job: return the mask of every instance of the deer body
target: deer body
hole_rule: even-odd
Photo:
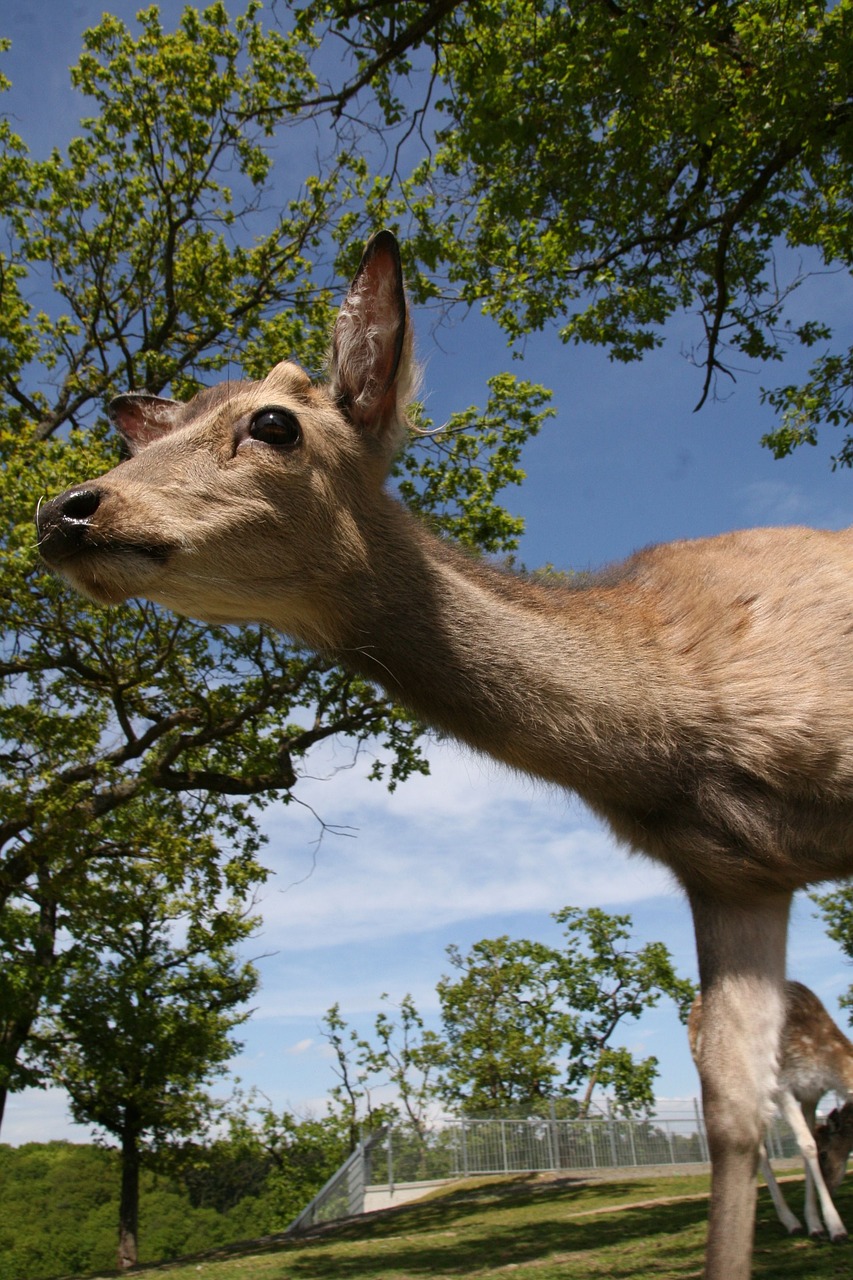
[[[500,572],[432,537],[382,489],[346,512],[321,508],[305,548],[310,474],[280,493],[279,458],[244,459],[232,450],[233,422],[273,399],[300,409],[301,370],[280,365],[264,384],[229,383],[225,411],[192,402],[187,420],[112,473],[120,489],[102,480],[98,519],[111,518],[157,532],[148,551],[124,546],[118,534],[59,564],[90,594],[108,603],[135,592],[210,622],[263,621],[333,655],[406,702],[427,721],[509,765],[576,791],[633,847],[668,864],[685,887],[740,896],[745,880],[775,893],[846,873],[853,829],[853,638],[853,534],[796,529],[764,529],[651,548],[578,588],[548,587]],[[304,601],[304,583],[321,578],[326,560],[333,566],[321,591]]]
[[[294,363],[277,365],[262,382],[222,384],[184,405],[137,393],[117,398],[110,410],[135,455],[99,480],[75,486],[40,509],[42,555],[82,591],[105,604],[140,595],[182,613],[212,622],[266,622],[383,685],[425,720],[506,764],[577,792],[634,849],[664,862],[686,890],[693,910],[706,1011],[700,1069],[714,1173],[707,1268],[712,1280],[743,1280],[749,1273],[756,1157],[773,1096],[784,1007],[785,940],[791,892],[800,885],[853,872],[853,535],[795,529],[761,530],[653,548],[577,588],[549,587],[500,572],[432,536],[381,487],[406,428],[405,410],[414,380],[409,326],[396,243],[383,232],[370,243],[336,324],[329,385],[316,387]]]

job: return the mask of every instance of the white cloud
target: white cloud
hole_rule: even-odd
[[[315,1046],[315,1041],[311,1038],[304,1038],[285,1050],[286,1053],[293,1055],[298,1055],[306,1053]]]
[[[70,1117],[67,1097],[62,1089],[53,1088],[44,1090],[30,1089],[9,1096],[3,1121],[2,1142],[15,1145],[27,1142],[65,1141],[82,1144],[90,1142],[92,1130],[87,1126],[75,1124]]]
[[[675,892],[668,873],[642,858],[629,857],[594,819],[561,794],[462,753],[458,748],[441,744],[431,749],[432,775],[413,778],[393,796],[376,784],[366,784],[360,768],[337,776],[332,783],[300,783],[302,796],[326,819],[355,830],[351,837],[326,833],[317,847],[317,829],[306,812],[290,807],[270,811],[265,818],[270,840],[269,860],[276,872],[261,901],[264,945],[289,952],[409,935],[466,920],[523,912],[550,912],[567,902],[579,906],[629,904]]]
[[[746,523],[763,525],[774,524],[799,524],[823,528],[843,528],[849,523],[849,511],[836,501],[831,501],[827,492],[822,490],[817,496],[813,489],[800,486],[781,479],[769,479],[752,482],[739,491],[744,506]],[[843,491],[839,491],[839,497],[843,496]]]

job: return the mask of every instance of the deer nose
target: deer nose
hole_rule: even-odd
[[[89,536],[91,519],[98,509],[102,498],[102,491],[94,485],[69,490],[41,506],[37,513],[36,520],[41,554],[51,564],[75,554],[84,546]]]
[[[94,487],[70,490],[55,500],[59,507],[61,520],[75,523],[88,521],[98,508],[101,500],[101,491]]]

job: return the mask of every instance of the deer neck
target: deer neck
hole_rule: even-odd
[[[380,519],[369,532],[367,561],[349,575],[346,601],[335,605],[331,651],[346,665],[379,684],[427,722],[508,764],[584,793],[597,776],[615,777],[614,758],[651,739],[648,688],[661,682],[648,656],[653,648],[648,635],[637,637],[641,614],[631,603],[634,590],[629,582],[576,589],[547,587],[497,570],[435,538],[389,498]]]

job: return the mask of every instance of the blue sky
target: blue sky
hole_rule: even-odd
[[[274,874],[263,895],[264,927],[249,954],[259,954],[263,984],[233,1072],[284,1108],[319,1111],[334,1079],[318,1023],[335,1000],[350,1023],[367,1032],[384,991],[397,1001],[408,991],[435,1026],[435,982],[447,969],[445,948],[504,933],[556,942],[560,936],[549,915],[567,903],[632,913],[637,944],[662,938],[685,974],[696,976],[688,908],[663,870],[619,850],[600,824],[571,798],[515,776],[448,743],[432,747],[433,775],[408,782],[392,795],[365,779],[369,761],[335,774],[345,754],[311,760],[316,779],[302,782],[297,796],[330,823],[349,826],[352,836],[327,835],[316,847],[317,825],[306,807],[268,810],[269,860]],[[792,377],[794,367],[742,370],[724,398],[693,414],[701,377],[683,353],[701,338],[698,320],[685,318],[669,327],[665,347],[637,366],[614,365],[598,350],[562,347],[552,333],[532,337],[514,371],[551,388],[557,415],[525,453],[526,483],[507,500],[528,522],[520,554],[524,564],[584,569],[622,558],[645,544],[755,525],[802,523],[838,528],[850,522],[852,473],[829,470],[832,442],[779,464],[758,443],[774,419],[759,403],[759,388]],[[13,37],[13,50],[0,64],[15,84],[10,105],[34,153],[67,140],[80,108],[67,88],[67,67],[78,56],[80,32],[108,8],[129,20],[137,5],[44,0],[39,6],[17,0],[5,6],[0,31]],[[427,410],[435,422],[472,403],[485,404],[487,377],[510,366],[504,339],[476,315],[432,334],[432,317],[423,315],[418,326]],[[833,1014],[853,975],[804,897],[795,905],[789,972],[815,989]],[[659,1095],[691,1098],[698,1088],[682,1027],[664,1002],[625,1032],[624,1043],[660,1059]],[[84,1141],[87,1132],[69,1125],[62,1095],[31,1093],[11,1099],[1,1138],[7,1142],[66,1137]],[[850,280],[838,275],[810,281],[800,292],[797,309],[835,321],[849,342]]]

